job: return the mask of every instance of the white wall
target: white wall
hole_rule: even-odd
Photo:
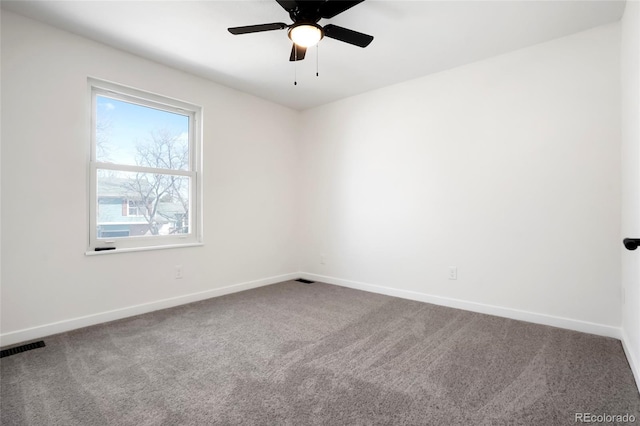
[[[2,247],[1,329],[3,345],[92,323],[222,293],[228,285],[248,283],[238,289],[281,280],[298,269],[294,260],[295,236],[292,224],[296,218],[296,129],[292,124],[299,113],[47,26],[4,10],[2,14]],[[87,170],[89,127],[87,80],[88,75],[201,105],[204,109],[204,159],[205,247],[201,247],[93,256],[85,256],[88,241]],[[184,279],[174,280],[174,266],[184,265]]]
[[[622,233],[623,237],[640,238],[640,65],[640,3],[636,1],[627,1],[622,23],[622,80]],[[623,340],[629,361],[636,377],[636,381],[640,388],[640,249],[632,252],[622,249],[622,284],[625,295],[622,313]]]
[[[303,194],[301,269],[311,277],[360,288],[615,336],[620,324],[620,24],[616,23],[455,69],[400,84],[303,112],[301,155]],[[458,281],[448,281],[448,266],[458,267]],[[320,264],[320,254],[326,254],[326,264]]]

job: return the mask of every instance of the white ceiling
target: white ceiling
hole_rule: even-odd
[[[291,23],[288,14],[273,0],[243,1],[2,1],[2,8],[39,20],[80,35],[212,80],[298,110],[310,108],[363,92],[444,70],[563,36],[621,19],[625,2],[615,1],[389,1],[368,0],[330,20],[320,20],[321,25],[332,23],[375,36],[371,45],[364,49],[325,38],[319,45],[319,77],[315,77],[316,65],[315,47],[308,50],[306,59],[295,64],[288,61],[291,46],[285,30],[235,36],[227,32],[227,27],[276,22]],[[297,72],[298,86],[292,85]]]

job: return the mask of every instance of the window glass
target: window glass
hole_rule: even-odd
[[[107,163],[163,168],[175,170],[189,170],[189,116],[166,111],[119,100],[100,95],[96,95],[96,161]]]
[[[111,232],[115,230],[124,231],[130,231],[125,235],[118,235],[124,237],[162,235],[189,234],[190,191],[189,178],[181,176],[133,172],[127,172],[98,169],[97,178],[97,191],[98,213],[96,230],[98,238],[105,238],[105,230]]]

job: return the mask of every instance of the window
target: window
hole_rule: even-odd
[[[200,143],[201,109],[197,106],[105,82],[90,79],[91,107],[90,215],[89,252],[106,248],[125,249],[159,248],[201,243],[200,211],[202,203],[201,196]]]
[[[127,210],[126,215],[129,216],[144,216],[144,212],[143,207],[139,201],[132,200],[128,200],[127,203]]]

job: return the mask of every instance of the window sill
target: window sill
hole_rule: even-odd
[[[128,252],[148,251],[189,247],[199,247],[205,245],[202,243],[189,243],[185,244],[174,244],[158,246],[141,247],[113,249],[114,250],[92,251],[86,251],[85,254],[87,256],[94,256],[109,255]]]

